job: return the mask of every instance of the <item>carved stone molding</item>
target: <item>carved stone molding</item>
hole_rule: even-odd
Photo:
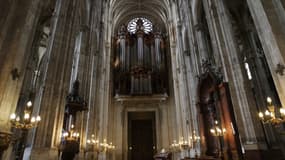
[[[276,68],[275,72],[281,76],[285,75],[284,74],[285,66],[282,64],[278,63],[276,66]]]
[[[10,73],[11,73],[12,79],[13,80],[17,80],[20,76],[18,69],[19,68],[13,68]]]
[[[200,75],[199,76],[200,79],[205,76],[209,74],[211,74],[213,76],[217,83],[219,83],[223,81],[223,75],[221,71],[221,67],[218,67],[212,63],[209,59],[203,59],[202,62],[202,74]]]
[[[194,25],[195,30],[198,31],[203,31],[204,29],[204,24],[200,23],[196,23],[198,24]]]

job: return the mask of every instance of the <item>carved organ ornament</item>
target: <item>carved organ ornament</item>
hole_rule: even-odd
[[[138,96],[143,95],[166,94],[168,88],[167,87],[168,81],[167,83],[168,76],[167,72],[165,50],[164,46],[165,41],[160,30],[157,26],[153,27],[150,21],[144,18],[136,18],[131,20],[128,26],[122,25],[119,29],[118,35],[115,40],[114,59],[114,91],[116,96],[121,95],[134,95]]]

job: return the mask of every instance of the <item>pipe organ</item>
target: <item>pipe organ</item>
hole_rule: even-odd
[[[165,42],[163,38],[160,30],[157,26],[153,28],[152,32],[146,33],[144,30],[144,23],[142,19],[138,19],[136,23],[136,27],[135,32],[128,31],[126,26],[122,25],[119,30],[118,35],[115,40],[114,72],[114,91],[116,95],[142,95],[165,94],[169,88],[167,87],[168,83],[167,64],[164,44]]]

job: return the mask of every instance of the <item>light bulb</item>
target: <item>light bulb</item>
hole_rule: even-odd
[[[263,118],[264,116],[262,112],[259,112],[258,115],[260,118]]]
[[[29,113],[25,113],[24,116],[25,121],[26,120],[30,118],[30,117]]]
[[[38,122],[41,121],[41,117],[39,116],[37,116],[36,118],[36,122],[37,120]]]
[[[267,97],[267,101],[271,106],[272,101],[271,97]]]
[[[64,132],[63,135],[63,137],[67,137],[68,136],[68,132]]]
[[[32,106],[32,102],[30,101],[28,101],[27,104],[28,107],[31,107]]]
[[[34,117],[31,118],[31,123],[34,123],[36,120],[36,118]]]
[[[10,116],[11,121],[12,120],[15,120],[16,118],[16,114],[14,113],[13,112]]]
[[[221,133],[222,132],[220,128],[217,128],[217,132]]]
[[[283,117],[285,114],[285,108],[280,108],[280,112]]]

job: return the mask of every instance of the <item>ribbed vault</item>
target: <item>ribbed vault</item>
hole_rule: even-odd
[[[148,19],[154,23],[160,26],[165,26],[165,25],[167,21],[169,10],[169,1],[167,0],[110,0],[110,4],[112,19],[114,26],[115,32],[120,24],[126,24],[132,19],[138,17],[144,17]]]

